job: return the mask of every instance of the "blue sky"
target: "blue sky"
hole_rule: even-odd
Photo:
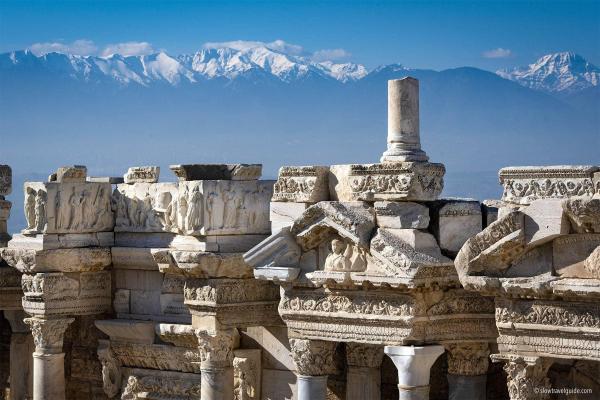
[[[596,65],[600,64],[600,1],[449,1],[389,2],[385,1],[305,2],[301,1],[269,2],[117,1],[43,1],[0,1],[0,52],[26,48],[36,43],[70,45],[77,40],[99,54],[108,46],[126,42],[145,42],[141,45],[155,50],[163,49],[171,54],[190,53],[200,48],[203,43],[237,40],[252,40],[269,42],[278,39],[301,46],[307,51],[336,50],[330,54],[340,59],[362,63],[369,67],[396,62],[411,67],[441,69],[468,65],[490,70],[508,66],[526,65],[545,53],[568,50],[577,52]]]

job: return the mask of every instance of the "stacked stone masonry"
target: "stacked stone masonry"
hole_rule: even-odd
[[[388,145],[379,163],[320,166],[283,166],[276,181],[261,180],[261,164],[172,164],[171,181],[160,181],[159,166],[132,167],[121,177],[90,177],[85,166],[61,167],[44,182],[24,183],[26,227],[11,237],[6,230],[11,207],[12,172],[7,165],[0,168],[0,399],[197,399],[208,400],[293,399],[411,399],[493,399],[598,398],[600,389],[600,166],[511,167],[500,170],[503,198],[481,202],[471,199],[441,198],[445,165],[431,162],[420,144],[418,80],[409,77],[388,83]],[[580,389],[568,397],[551,394],[564,389]]]

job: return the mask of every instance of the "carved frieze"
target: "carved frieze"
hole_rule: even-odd
[[[113,193],[112,200],[114,204],[116,216],[115,225],[115,232],[177,232],[178,206],[178,188],[176,183],[137,183],[133,184],[119,184]]]
[[[158,182],[160,171],[160,167],[156,166],[139,166],[137,167],[130,167],[127,172],[124,176],[124,182],[128,184],[145,182],[146,183],[154,183]]]
[[[443,188],[443,177],[445,173],[445,168],[443,164],[423,162],[392,162],[380,164],[364,164],[334,165],[329,168],[334,178],[330,178],[330,190],[333,200],[346,201],[427,201],[437,199]]]
[[[594,173],[600,170],[599,166],[550,166],[546,167],[509,167],[501,169],[499,173],[500,182],[504,188],[502,200],[507,202],[526,205],[536,199],[547,198],[564,198],[576,196],[590,196],[594,195],[595,190],[592,178]]]
[[[24,209],[27,226],[22,232],[26,234],[33,234],[45,231],[47,220],[47,215],[46,211],[47,205],[47,190],[45,185],[40,182],[24,182],[24,192],[25,196],[24,201]]]
[[[111,351],[114,356],[122,366],[142,368],[146,368],[164,371],[174,371],[196,373],[200,373],[200,354],[197,348],[190,348],[176,347],[171,345],[151,344],[147,344],[120,342],[111,342]]]
[[[134,370],[135,375],[129,375],[123,384],[121,399],[126,400],[160,399],[171,400],[186,400],[199,399],[201,394],[201,389],[200,376],[191,374],[159,374],[143,371],[138,371]]]
[[[274,185],[272,201],[278,202],[318,203],[316,202],[329,200],[329,195],[328,178],[329,168],[324,166],[285,166],[280,168],[277,181]]]

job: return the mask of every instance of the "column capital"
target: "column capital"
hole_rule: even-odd
[[[323,341],[319,340],[295,339],[290,339],[291,353],[298,375],[309,376],[322,376],[337,373],[337,368],[334,359],[335,351],[337,346],[336,342]]]
[[[552,364],[552,360],[540,357],[529,357],[514,355],[493,355],[492,359],[496,361],[505,361],[504,369],[507,374],[507,383],[509,395],[511,400],[550,399],[549,391],[544,393],[539,390],[543,388],[550,388],[550,382],[547,376],[547,372]]]
[[[463,342],[461,343],[453,343],[445,344],[448,357],[448,373],[454,375],[473,376],[486,374],[489,366],[489,346],[487,342]]]
[[[74,318],[47,319],[35,317],[25,318],[24,322],[30,326],[32,332],[36,350],[36,353],[45,354],[57,354],[62,353],[62,349],[65,331],[74,320]]]
[[[237,329],[226,329],[219,330],[215,333],[204,330],[196,330],[195,332],[198,339],[198,346],[201,358],[201,368],[223,368],[232,367],[234,356],[233,350],[239,345],[239,334]]]
[[[348,366],[358,367],[379,368],[381,365],[384,353],[384,346],[370,345],[356,343],[346,343],[346,355]]]

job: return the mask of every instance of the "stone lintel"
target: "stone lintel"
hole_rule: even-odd
[[[211,180],[255,180],[259,179],[262,173],[262,164],[177,164],[168,166],[178,178],[182,181]]]
[[[272,201],[278,202],[315,203],[329,200],[328,176],[329,168],[325,166],[282,166],[279,171],[278,178],[274,186]]]

